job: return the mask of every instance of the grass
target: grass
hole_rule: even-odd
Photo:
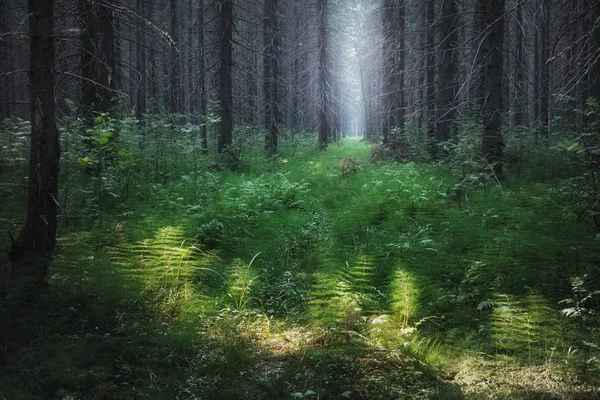
[[[569,283],[572,276],[597,276],[597,239],[586,226],[564,211],[557,193],[562,181],[540,183],[509,174],[501,189],[495,184],[454,195],[462,178],[441,165],[369,163],[371,145],[349,140],[321,152],[310,146],[286,147],[285,141],[278,158],[266,159],[247,147],[238,172],[211,169],[210,160],[194,174],[183,163],[158,183],[140,173],[127,197],[104,202],[101,218],[83,215],[94,203],[86,200],[86,175],[71,177],[80,189],[70,191],[68,221],[63,221],[59,247],[50,270],[49,288],[33,303],[3,315],[0,372],[0,398],[13,399],[143,399],[283,399],[287,398],[442,399],[512,398],[517,399],[585,399],[600,395],[597,320],[570,320],[561,315],[559,301],[574,296]],[[15,189],[0,218],[2,231],[18,226],[19,189]],[[347,156],[359,161],[356,171],[343,174],[338,163]],[[13,168],[2,175],[2,182],[15,173]]]

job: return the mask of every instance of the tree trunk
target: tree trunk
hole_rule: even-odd
[[[43,286],[48,262],[47,257],[56,245],[59,163],[60,158],[59,133],[56,120],[55,85],[55,48],[53,35],[54,25],[54,0],[28,0],[28,11],[30,46],[30,62],[29,71],[30,93],[31,139],[27,201],[27,209],[26,222],[9,251],[9,259],[15,264],[9,279],[8,296],[15,301],[34,294]]]
[[[435,124],[436,120],[435,103],[435,67],[436,63],[435,40],[435,32],[434,28],[435,18],[435,0],[427,0],[425,5],[427,46],[426,47],[426,95],[427,117],[426,126],[429,152],[433,159],[437,158],[438,150],[438,146],[435,137]]]
[[[542,0],[542,19],[540,39],[540,124],[540,135],[546,139],[548,135],[549,125],[549,109],[550,87],[550,73],[549,54],[550,14],[549,0]]]
[[[82,79],[81,84],[82,95],[81,100],[81,105],[86,113],[92,110],[97,98],[95,82],[96,78],[95,73],[95,64],[96,50],[94,40],[94,33],[99,30],[96,19],[94,16],[94,8],[92,3],[88,0],[80,0],[79,8],[80,18],[82,23],[80,40],[81,52],[81,75]]]
[[[383,84],[382,91],[383,109],[382,130],[383,144],[387,146],[390,142],[390,135],[392,130],[396,125],[394,109],[396,108],[395,77],[396,52],[395,37],[398,33],[395,25],[396,21],[394,17],[395,11],[395,0],[383,0],[381,13],[382,17],[382,48],[383,52],[382,56],[383,60]]]
[[[474,7],[474,23],[473,23],[475,36],[478,40],[474,41],[474,53],[473,64],[474,62],[471,90],[471,95],[474,109],[473,111],[477,119],[481,117],[483,104],[485,100],[485,64],[487,55],[486,42],[488,36],[486,21],[487,3],[484,1],[476,0]]]
[[[457,52],[456,48],[458,40],[457,26],[458,14],[456,0],[443,0],[442,5],[442,19],[441,23],[442,35],[442,39],[440,45],[440,67],[438,71],[438,82],[439,82],[437,103],[439,111],[435,131],[435,137],[438,145],[449,140],[452,135],[452,127],[455,117],[455,106],[454,102],[456,93],[457,57]]]
[[[502,145],[501,133],[503,102],[504,35],[504,0],[496,0],[492,2],[481,0],[487,4],[487,13],[486,24],[489,28],[489,32],[486,36],[486,53],[487,57],[485,64],[485,88],[486,100],[484,106],[484,129],[482,147],[484,156],[497,178],[500,179],[502,175]]]
[[[317,0],[318,36],[319,49],[318,54],[318,85],[320,96],[318,110],[318,148],[325,149],[328,145],[330,138],[330,133],[331,129],[330,125],[329,116],[330,109],[328,87],[329,83],[329,41],[327,25],[328,21],[328,0]]]
[[[199,0],[199,17],[198,15],[199,23],[199,55],[198,53],[199,63],[199,95],[201,122],[200,140],[201,142],[201,153],[205,155],[208,153],[207,132],[207,123],[206,119],[207,107],[206,95],[205,50],[205,41],[204,0]]]
[[[278,60],[280,51],[279,46],[278,0],[266,0],[264,21],[265,37],[265,84],[265,89],[266,105],[267,109],[265,125],[266,132],[265,143],[265,147],[269,155],[274,155],[277,151],[279,131],[279,73]]]
[[[231,153],[227,155],[231,157],[232,133],[233,128],[232,111],[233,107],[232,88],[232,50],[233,28],[233,7],[232,0],[220,0],[220,31],[219,48],[220,52],[219,67],[219,78],[220,124],[220,133],[217,145],[219,154]]]
[[[406,57],[405,46],[405,0],[399,0],[397,18],[398,39],[397,40],[398,52],[396,64],[397,78],[397,88],[395,118],[396,125],[398,129],[395,135],[391,139],[390,141],[393,146],[397,146],[406,147],[406,140],[404,135],[405,119],[405,61]]]
[[[6,57],[4,49],[5,44],[5,40],[0,40],[0,121],[3,121],[8,115],[6,107],[7,99],[7,89],[5,83],[5,79],[2,75],[3,72],[7,71],[5,64]],[[6,7],[3,0],[0,0],[0,35],[4,33],[8,29],[8,25],[5,21],[5,11]]]
[[[526,86],[525,71],[526,71],[525,58],[524,35],[524,27],[523,4],[519,3],[517,6],[515,20],[514,30],[515,38],[515,46],[514,93],[514,97],[515,101],[513,110],[514,114],[514,124],[517,126],[523,126],[525,123],[525,115],[527,94],[525,90]]]
[[[136,112],[136,118],[141,120],[147,111],[146,100],[146,36],[143,29],[142,30],[139,26],[136,32],[137,62],[137,71],[139,75],[136,88],[136,95],[137,103],[135,108]],[[145,9],[145,2],[142,0],[137,0],[136,2],[139,14],[144,18],[146,18]]]
[[[170,48],[169,88],[169,113],[178,113],[182,112],[182,89],[180,77],[181,70],[180,66],[179,33],[179,29],[178,25],[180,21],[178,20],[179,16],[177,4],[177,0],[169,0],[170,26],[170,35],[172,40]]]
[[[93,111],[108,112],[113,106],[116,86],[113,75],[115,71],[115,40],[113,11],[110,6],[110,1],[105,5],[96,4],[90,0],[80,0],[80,12],[82,24],[81,35],[81,48],[82,54],[81,59],[82,93],[81,105],[85,112]]]

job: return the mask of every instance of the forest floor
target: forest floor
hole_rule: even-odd
[[[64,210],[58,248],[49,270],[49,287],[37,298],[18,309],[0,311],[0,399],[458,399],[600,399],[600,332],[597,318],[565,318],[560,300],[576,301],[587,275],[598,274],[599,240],[560,200],[566,180],[508,171],[502,184],[440,166],[411,163],[370,163],[371,145],[349,140],[321,152],[309,146],[282,148],[280,156],[271,160],[249,154],[238,172],[210,168],[177,171],[159,180],[141,177],[131,183],[127,197],[110,195],[92,212],[94,197],[83,189],[79,210]],[[22,191],[5,169],[1,189],[0,231],[17,231],[23,211]]]

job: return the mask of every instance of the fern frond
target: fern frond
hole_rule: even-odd
[[[394,273],[391,288],[391,298],[392,302],[391,307],[394,314],[403,322],[404,326],[408,326],[410,319],[414,314],[417,306],[417,290],[415,286],[415,281],[412,275],[402,269],[399,269]]]

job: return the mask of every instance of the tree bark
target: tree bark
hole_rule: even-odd
[[[113,11],[110,6],[110,0],[107,5],[97,4],[90,0],[80,0],[80,12],[82,24],[81,33],[81,62],[82,92],[81,105],[85,112],[93,111],[108,112],[113,106],[116,86],[114,77],[115,69],[115,40]]]
[[[397,49],[398,53],[396,62],[397,90],[396,98],[395,120],[397,129],[396,134],[390,138],[390,142],[393,147],[398,147],[402,148],[407,147],[405,135],[404,136],[406,107],[405,100],[405,64],[406,54],[405,50],[406,46],[405,27],[405,0],[398,0],[397,11],[397,28],[398,32],[397,45]]]
[[[382,34],[383,44],[382,42],[383,74],[384,74],[382,91],[383,109],[382,131],[383,145],[390,145],[390,135],[392,130],[396,125],[395,116],[394,112],[397,106],[396,101],[395,80],[396,48],[395,44],[397,32],[395,25],[396,21],[394,17],[395,11],[395,0],[384,0],[382,6],[381,12],[382,18]]]
[[[136,89],[136,95],[137,103],[135,108],[136,112],[136,118],[141,120],[147,111],[146,94],[146,36],[143,29],[138,27],[136,34],[137,60],[137,70],[139,78],[138,79]],[[145,7],[145,2],[142,0],[136,0],[138,11],[142,18],[146,18]]]
[[[458,40],[457,26],[458,12],[456,0],[443,0],[442,5],[442,19],[441,23],[442,31],[442,39],[440,45],[440,64],[438,80],[439,83],[437,100],[439,112],[435,130],[435,137],[438,145],[449,140],[452,135],[452,126],[455,119],[455,106],[454,102],[456,93],[457,57],[457,52],[456,48]]]
[[[7,70],[5,64],[6,57],[4,49],[5,44],[5,40],[0,40],[0,121],[4,120],[8,115],[6,107],[7,100],[7,96],[5,84],[5,78],[1,74]],[[4,1],[0,0],[0,34],[4,34],[8,27],[5,21],[5,11],[6,7]]]
[[[219,93],[220,109],[219,113],[220,117],[220,133],[217,145],[219,154],[231,153],[233,123],[232,116],[233,103],[232,90],[232,50],[233,28],[233,7],[232,0],[220,0],[220,27],[219,52],[220,56],[219,63]]]
[[[318,36],[318,85],[320,96],[318,110],[318,147],[323,150],[328,146],[331,133],[329,114],[330,110],[328,85],[330,84],[329,77],[329,41],[327,25],[328,21],[328,0],[317,0]]]
[[[502,177],[502,142],[501,133],[503,102],[503,79],[504,57],[504,0],[496,0],[492,2],[485,0],[479,0],[485,2],[487,6],[486,24],[489,28],[489,32],[486,38],[486,53],[487,57],[485,65],[485,88],[486,100],[484,106],[484,128],[482,146],[484,157],[498,179]]]
[[[426,47],[426,95],[427,117],[426,127],[429,151],[432,158],[437,158],[438,151],[438,147],[435,135],[436,112],[435,111],[435,69],[436,61],[434,24],[435,22],[435,0],[427,0],[425,5],[427,46]]]
[[[278,0],[266,0],[265,7],[264,25],[265,33],[265,79],[266,115],[265,127],[266,131],[265,143],[265,147],[269,155],[274,155],[277,151],[279,132],[279,70],[278,61],[280,49],[279,48],[279,41]]]
[[[178,21],[179,16],[177,4],[177,0],[169,0],[170,26],[170,35],[172,40],[170,48],[169,88],[169,113],[178,113],[182,112],[182,89],[180,77],[181,70],[180,66],[179,33]]]
[[[31,137],[26,221],[16,240],[9,251],[9,259],[14,263],[9,279],[8,297],[17,300],[34,294],[43,286],[48,262],[47,257],[55,247],[57,230],[58,185],[60,153],[59,142],[59,132],[56,120],[55,83],[55,47],[53,34],[54,28],[54,0],[28,0],[28,12],[30,47],[30,64],[29,68]]]
[[[514,115],[514,124],[517,126],[524,126],[526,119],[526,104],[527,94],[525,90],[526,84],[525,72],[526,70],[525,60],[524,27],[523,4],[519,3],[517,5],[514,28],[515,40],[515,47],[514,92],[514,98],[515,100],[513,109]]]
[[[548,0],[542,0],[542,20],[540,36],[540,113],[540,135],[545,138],[547,138],[549,129],[549,112],[550,84],[550,73],[549,54],[550,46],[549,42],[550,26],[550,8]]]
[[[199,23],[199,55],[198,53],[199,61],[199,100],[200,104],[201,126],[200,136],[201,146],[201,153],[205,155],[208,153],[207,130],[207,121],[205,120],[207,111],[206,90],[205,51],[205,20],[204,0],[199,0],[199,17],[198,15]]]

